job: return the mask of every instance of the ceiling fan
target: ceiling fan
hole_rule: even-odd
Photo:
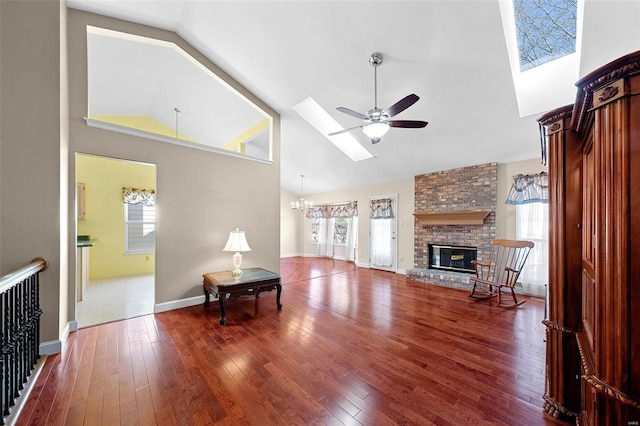
[[[408,95],[385,110],[377,108],[377,67],[382,63],[383,58],[381,53],[376,52],[371,54],[369,61],[370,65],[374,68],[374,108],[368,111],[366,115],[344,107],[337,107],[337,110],[344,113],[360,119],[364,121],[362,125],[342,130],[329,134],[331,136],[346,132],[354,129],[361,128],[365,134],[370,138],[373,144],[377,144],[386,133],[390,127],[411,128],[424,128],[429,122],[412,120],[391,120],[389,119],[408,108],[420,99],[415,93]]]

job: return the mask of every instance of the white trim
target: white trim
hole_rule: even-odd
[[[355,262],[353,262],[357,265],[356,266],[364,268],[370,268],[370,265],[367,263],[363,263],[356,261]]]
[[[308,256],[303,253],[292,253],[290,254],[281,254],[280,257],[281,258],[301,257],[303,257]]]
[[[39,355],[51,355],[61,353],[66,345],[68,338],[69,333],[78,329],[77,320],[71,320],[65,324],[65,326],[60,336],[60,339],[45,342],[41,342],[39,346]]]
[[[205,303],[205,299],[204,295],[189,298],[160,303],[154,304],[154,313],[159,313],[191,306]],[[217,298],[212,296],[211,300],[215,301]]]
[[[39,355],[51,355],[61,353],[63,344],[61,340],[55,340],[51,341],[40,343],[39,350]]]
[[[29,398],[29,396],[41,372],[46,361],[47,357],[43,355],[37,362],[22,390],[21,391],[19,396],[16,401],[16,405],[12,407],[12,411],[6,418],[6,422],[5,426],[11,426],[16,424],[22,410]]]
[[[216,153],[234,157],[273,165],[275,161],[262,159],[219,148],[194,142],[190,142],[175,138],[157,134],[103,121],[84,117],[88,126],[130,135],[169,143],[182,146]]]

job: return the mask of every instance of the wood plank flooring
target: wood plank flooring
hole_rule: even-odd
[[[545,351],[542,302],[530,300],[517,309],[507,310],[468,298],[466,292],[413,282],[401,275],[356,267],[351,263],[325,259],[283,258],[280,271],[283,277],[282,312],[275,309],[275,292],[262,293],[259,298],[238,299],[227,304],[228,326],[219,326],[219,308],[214,302],[206,309],[202,305],[81,329],[71,335],[65,353],[48,358],[17,423],[37,425],[343,425],[544,425],[561,424],[543,413]]]

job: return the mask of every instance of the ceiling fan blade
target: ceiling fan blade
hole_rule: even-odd
[[[369,117],[363,114],[345,107],[337,107],[336,109],[339,111],[352,116],[363,120],[367,120]]]
[[[390,127],[407,128],[422,128],[427,126],[428,122],[423,121],[409,120],[390,120],[386,122],[388,123]]]
[[[382,112],[382,115],[385,115],[390,118],[398,114],[406,109],[415,103],[419,100],[418,96],[414,94],[410,94]]]
[[[363,124],[363,125],[353,127],[345,129],[335,132],[329,134],[328,136],[332,136],[347,132],[352,130],[364,127],[367,124]]]

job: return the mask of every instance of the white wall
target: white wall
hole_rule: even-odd
[[[369,197],[383,195],[398,194],[397,224],[398,228],[397,238],[398,250],[398,268],[400,272],[413,267],[414,223],[413,211],[414,205],[414,182],[413,178],[382,184],[317,194],[304,195],[315,204],[322,204],[351,201],[357,201],[359,213],[358,222],[358,247],[356,263],[362,266],[369,266],[369,247],[368,243],[369,225],[368,214]],[[311,256],[316,255],[316,246],[310,243],[311,229],[311,219],[304,218],[298,229],[302,234],[302,255]]]
[[[304,218],[304,214],[298,210],[294,210],[290,206],[292,202],[297,200],[301,197],[284,189],[281,189],[280,203],[281,209],[280,213],[281,219],[280,249],[281,257],[303,256],[301,249],[302,245],[301,239],[304,235],[298,230],[302,223]]]

